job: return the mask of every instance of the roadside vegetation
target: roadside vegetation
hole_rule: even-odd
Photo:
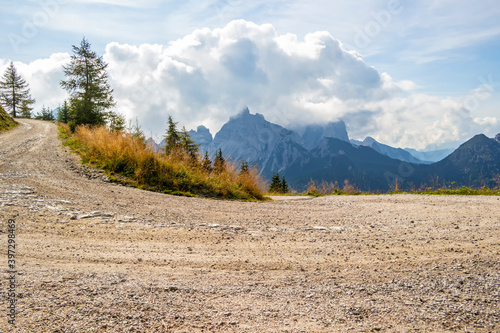
[[[167,194],[253,201],[265,199],[262,189],[262,182],[255,169],[241,169],[223,160],[206,161],[207,154],[202,160],[201,155],[192,153],[181,148],[180,142],[166,149],[168,153],[157,151],[147,146],[144,139],[126,131],[114,131],[102,126],[98,127],[78,126],[73,134],[68,125],[62,124],[60,128],[61,136],[65,139],[65,143],[81,156],[83,162],[106,171],[109,176],[110,180],[147,190],[162,192]]]
[[[392,192],[388,194],[418,194],[439,195],[490,195],[488,196],[496,195],[500,195],[500,186],[492,189],[487,187],[483,187],[479,189],[475,189],[463,186],[463,187],[455,189],[449,188],[440,188],[436,189],[428,188],[424,190],[417,190],[409,192]]]
[[[4,131],[6,131],[15,127],[19,124],[10,116],[7,113],[2,107],[0,104],[0,133]]]
[[[285,192],[275,191],[269,191],[270,194],[275,195],[303,195],[316,197],[334,195],[369,195],[392,194],[409,194],[432,195],[473,195],[500,196],[500,175],[497,181],[499,185],[494,188],[484,187],[476,189],[464,186],[455,188],[451,187],[447,188],[435,188],[429,187],[422,189],[417,189],[409,191],[401,191],[397,189],[391,192],[369,191],[360,191],[346,179],[342,187],[337,183],[322,181],[324,182],[317,182],[310,180],[306,191],[299,193],[293,190]]]

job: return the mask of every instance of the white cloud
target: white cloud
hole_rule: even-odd
[[[143,8],[151,7],[152,6],[157,5],[162,1],[160,0],[139,1],[131,0],[76,0],[76,2],[81,3],[87,5],[96,4],[100,4],[116,6],[122,7]]]
[[[157,45],[143,45],[137,47],[115,43],[108,44],[104,60],[110,63],[109,72],[119,103],[117,108],[129,116],[138,116],[145,126],[154,132],[163,131],[164,121],[159,123],[157,119],[165,119],[169,113],[191,128],[202,123],[215,131],[237,111],[247,105],[254,111],[264,114],[269,120],[292,126],[300,122],[332,120],[339,118],[350,108],[343,104],[355,100],[368,100],[384,94],[383,83],[378,72],[364,63],[360,57],[344,50],[339,42],[326,32],[319,32],[307,35],[302,42],[292,35],[278,36],[271,24],[259,25],[238,19],[221,29],[201,29],[163,48]],[[131,89],[140,91],[131,93]]]
[[[270,121],[292,128],[309,123],[315,123],[345,119],[351,138],[363,138],[369,135],[387,144],[420,148],[447,141],[466,140],[476,133],[498,129],[500,123],[496,117],[475,115],[473,110],[464,106],[464,97],[444,98],[417,93],[418,86],[410,80],[394,81],[388,73],[381,73],[367,64],[357,52],[345,50],[341,43],[326,32],[309,33],[301,40],[293,34],[279,35],[271,24],[258,25],[244,20],[236,20],[219,29],[200,29],[167,45],[145,44],[137,46],[112,42],[107,45],[104,60],[109,64],[108,71],[117,104],[116,109],[131,119],[137,118],[148,135],[153,134],[157,138],[165,133],[168,114],[189,129],[204,124],[214,133],[231,117],[247,105],[252,112],[261,113]],[[62,65],[69,62],[69,54],[54,54],[50,58],[26,64],[15,64],[31,85],[33,96],[41,104],[55,108],[66,96],[58,82],[63,78]],[[470,93],[481,102],[489,96],[484,86]]]
[[[59,85],[60,81],[64,79],[63,66],[69,63],[71,57],[66,53],[56,53],[45,59],[40,59],[27,64],[19,62],[13,62],[19,75],[26,80],[29,86],[32,97],[36,99],[33,112],[36,113],[41,111],[42,105],[53,109],[59,106],[67,96],[66,92]],[[0,59],[0,73],[4,73],[10,63]]]

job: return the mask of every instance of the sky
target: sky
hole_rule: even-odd
[[[345,120],[350,138],[359,140],[369,136],[391,146],[430,149],[453,147],[479,133],[492,137],[500,131],[500,5],[499,0],[362,0],[358,1],[240,0],[166,0],[25,0],[15,1],[0,0],[0,74],[12,60],[18,71],[29,83],[37,112],[43,107],[57,108],[68,95],[58,84],[64,79],[63,66],[69,63],[73,45],[79,45],[84,36],[108,64],[109,83],[114,90],[115,110],[125,115],[128,121],[138,121],[147,135],[160,140],[166,129],[168,115],[188,130],[204,124],[214,136],[223,124],[247,106],[252,113],[262,113],[267,120],[298,131],[303,125]]]

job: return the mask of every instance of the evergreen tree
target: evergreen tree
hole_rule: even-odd
[[[220,148],[219,150],[216,154],[213,164],[215,172],[219,174],[225,171],[225,160],[222,154],[222,152]]]
[[[186,130],[184,126],[181,131],[182,132],[178,133],[179,137],[179,143],[180,149],[188,154],[192,157],[196,157],[199,151],[199,145],[195,143],[197,142],[193,140],[192,140],[190,135]]]
[[[203,159],[201,163],[202,167],[202,169],[209,173],[213,171],[212,163],[209,157],[208,152],[205,152],[204,158]]]
[[[106,115],[107,122],[108,128],[112,131],[123,131],[125,127],[125,117],[121,114],[111,111],[109,111]]]
[[[284,176],[282,176],[280,185],[280,189],[282,193],[288,193],[289,190],[288,185]]]
[[[139,123],[137,118],[135,119],[135,123],[133,126],[131,120],[129,123],[128,131],[131,135],[134,138],[140,142],[143,142],[145,145],[145,135]]]
[[[31,113],[33,109],[28,102],[29,101],[23,101],[19,109],[20,111],[20,117],[25,118],[30,118],[32,117],[32,113]]]
[[[54,121],[55,119],[53,114],[51,110],[47,107],[43,106],[41,112],[36,115],[35,118],[36,119],[50,121]]]
[[[57,113],[57,121],[63,123],[68,123],[70,119],[69,118],[69,106],[67,101],[66,100],[62,103],[64,104],[58,108]]]
[[[108,83],[108,76],[106,71],[107,65],[100,56],[91,50],[91,45],[84,37],[79,47],[73,45],[73,53],[70,64],[64,67],[64,73],[67,79],[60,82],[61,86],[69,92],[70,96],[70,110],[71,118],[70,127],[73,131],[78,125],[84,124],[97,125],[104,125],[106,118],[105,110],[115,105],[112,93],[113,92]]]
[[[179,134],[177,130],[177,123],[173,121],[173,119],[169,114],[168,121],[168,127],[166,135],[164,136],[165,140],[165,154],[169,155],[173,152],[178,151],[181,139]]]
[[[15,118],[17,117],[17,108],[19,107],[23,108],[24,113],[27,114],[28,108],[30,113],[32,109],[30,105],[35,103],[35,99],[32,98],[30,94],[30,90],[25,80],[18,74],[12,61],[0,81],[0,100],[7,111]]]
[[[269,192],[274,193],[280,193],[281,191],[282,184],[280,174],[279,176],[279,172],[277,172],[272,176],[271,181],[271,183],[269,188]]]

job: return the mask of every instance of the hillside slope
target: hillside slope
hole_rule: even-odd
[[[446,158],[425,168],[418,170],[412,179],[429,185],[433,184],[438,187],[442,186],[446,187],[451,186],[461,186],[478,187],[487,186],[493,188],[498,186],[498,180],[500,176],[500,143],[481,134],[475,136],[463,144],[456,150]]]
[[[18,123],[3,109],[1,105],[0,106],[0,132],[2,132],[10,129],[18,125]]]

